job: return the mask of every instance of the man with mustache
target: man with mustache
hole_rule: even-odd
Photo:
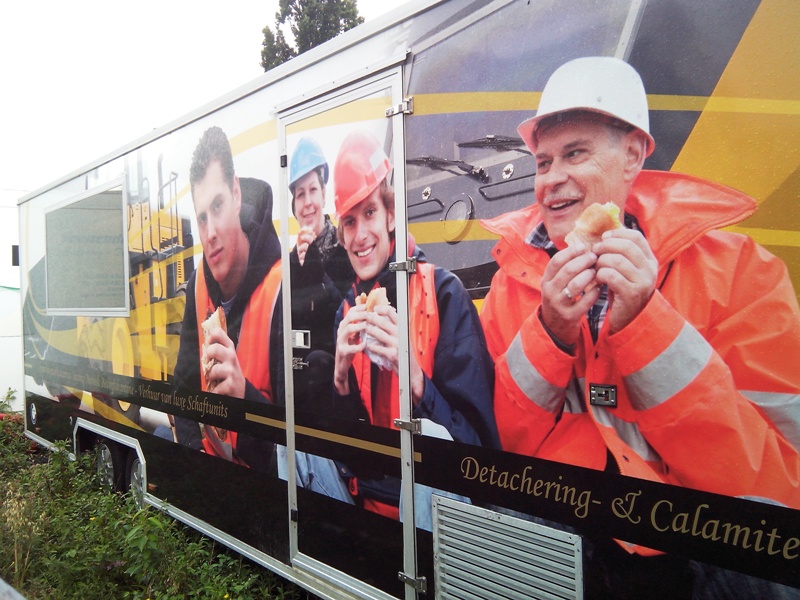
[[[595,469],[733,496],[755,496],[796,508],[800,507],[800,428],[793,415],[800,405],[800,310],[784,264],[746,236],[718,231],[755,213],[756,201],[733,189],[677,173],[645,171],[642,164],[656,146],[650,132],[647,99],[640,76],[629,64],[614,58],[584,57],[567,63],[554,72],[545,87],[536,116],[519,125],[519,133],[536,159],[535,205],[484,222],[486,228],[502,237],[492,252],[500,268],[482,308],[481,319],[496,366],[495,411],[503,450]],[[565,238],[586,206],[608,202],[618,206],[625,227],[606,232],[598,243],[566,245]],[[628,552],[647,556],[654,551],[621,542]]]

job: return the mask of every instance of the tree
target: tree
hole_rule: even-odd
[[[279,9],[275,16],[275,34],[268,25],[263,29],[264,37],[261,54],[261,66],[267,71],[308,50],[364,22],[363,17],[358,16],[357,0],[280,0]],[[294,39],[294,47],[287,42],[283,30],[287,25]]]
[[[276,26],[277,36],[275,36],[269,26],[265,26],[263,30],[264,38],[261,54],[261,64],[265,72],[287,61],[296,55],[295,51],[286,41],[283,32]]]

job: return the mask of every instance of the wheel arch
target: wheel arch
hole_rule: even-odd
[[[78,418],[75,422],[73,431],[74,447],[75,454],[91,450],[102,441],[116,446],[121,451],[121,468],[125,469],[130,462],[129,457],[133,456],[137,457],[142,467],[143,484],[144,490],[147,490],[147,463],[144,452],[138,439],[83,418]],[[127,486],[127,474],[123,472],[122,485]],[[147,496],[145,492],[145,502]],[[124,489],[119,491],[128,491]]]

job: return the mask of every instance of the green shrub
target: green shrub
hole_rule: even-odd
[[[32,454],[20,421],[12,419],[0,423],[0,575],[28,598],[99,599],[115,598],[164,600],[190,598],[234,599],[239,598],[276,598],[299,599],[313,596],[152,508],[139,508],[130,496],[103,491],[96,477],[93,456],[87,454],[71,460],[65,443],[57,444],[57,451]]]
[[[19,470],[24,469],[32,464],[33,456],[31,451],[33,450],[31,441],[23,434],[22,416],[18,415],[6,415],[4,419],[0,421],[0,480],[6,480],[16,474]]]

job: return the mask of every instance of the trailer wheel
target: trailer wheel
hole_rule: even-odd
[[[144,466],[135,450],[131,450],[128,455],[126,467],[127,489],[133,498],[136,505],[140,508],[144,508],[145,482]]]
[[[118,491],[122,489],[124,473],[124,456],[121,447],[115,443],[102,439],[97,442],[96,469],[97,475],[101,485],[105,489],[111,491]]]

